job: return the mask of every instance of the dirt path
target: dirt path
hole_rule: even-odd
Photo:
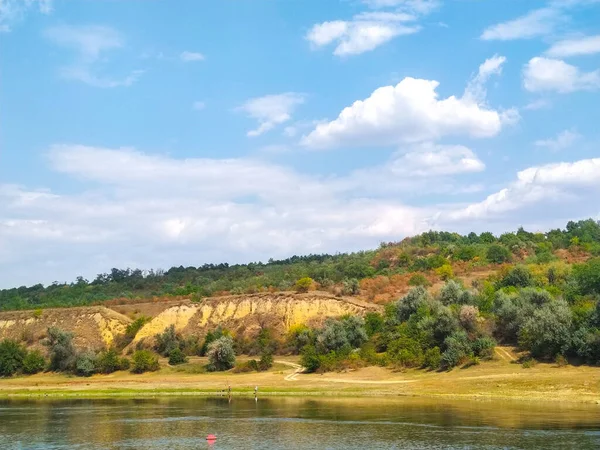
[[[516,361],[516,357],[515,359],[505,348],[499,347],[495,347],[495,351],[498,356],[502,359],[506,361],[511,362]]]
[[[294,363],[286,361],[276,360],[275,363],[277,363],[285,365],[291,367],[295,369],[293,373],[286,375],[284,378],[285,381],[297,381],[297,376],[304,371],[304,369],[301,365]]]

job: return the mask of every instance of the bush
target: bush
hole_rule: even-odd
[[[464,291],[463,287],[457,282],[452,280],[446,282],[440,291],[439,298],[442,304],[447,305],[459,303],[462,295]]]
[[[261,357],[260,361],[258,363],[258,370],[261,371],[266,371],[270,369],[272,367],[273,363],[273,357],[271,353],[264,353]]]
[[[233,340],[228,336],[224,336],[209,344],[207,354],[209,361],[207,368],[210,371],[223,371],[231,369],[235,364],[235,353],[233,347]]]
[[[305,368],[308,373],[312,373],[317,371],[320,367],[321,361],[314,345],[307,345],[302,349],[301,356],[301,365]]]
[[[169,356],[173,350],[180,348],[180,338],[176,333],[174,325],[170,325],[161,333],[156,335],[155,338],[156,342],[155,349],[160,355],[165,356]]]
[[[445,342],[446,349],[442,355],[442,365],[449,369],[455,367],[464,362],[472,356],[471,346],[466,333],[464,332],[455,332],[446,339]]]
[[[415,273],[417,274],[412,275],[408,281],[408,285],[410,286],[419,287],[419,286],[426,287],[430,286],[431,284],[428,280],[424,275],[420,273]]]
[[[98,373],[109,374],[121,369],[121,361],[118,354],[116,350],[112,348],[100,353],[99,354],[96,359],[96,366]]]
[[[25,348],[14,340],[6,339],[0,342],[0,377],[8,377],[13,375],[22,370],[23,366],[23,361],[26,356],[26,352]]]
[[[132,366],[131,371],[134,373],[139,374],[150,371],[155,371],[159,370],[160,366],[159,365],[158,356],[152,352],[148,350],[138,350],[133,354],[132,361]]]
[[[410,290],[406,295],[397,302],[397,317],[400,322],[403,322],[409,319],[412,314],[416,313],[419,308],[428,305],[431,299],[428,293],[424,287],[420,286]]]
[[[486,255],[486,259],[491,263],[500,264],[505,263],[510,261],[511,257],[511,252],[507,248],[502,245],[498,244],[491,244],[488,248]]]
[[[210,343],[211,343],[226,335],[228,335],[227,331],[218,326],[213,332],[209,331],[206,335],[202,346],[199,352],[199,356],[206,356]]]
[[[47,346],[49,347],[50,359],[50,370],[57,371],[69,371],[74,370],[77,358],[76,350],[73,344],[73,334],[62,330],[56,327],[50,327],[48,330],[48,335]]]
[[[479,315],[479,311],[477,307],[470,305],[462,305],[459,314],[459,322],[466,330],[470,331],[474,331],[477,327]]]
[[[352,348],[358,348],[369,339],[365,328],[365,322],[361,317],[357,316],[349,316],[344,318],[342,322],[346,333],[346,337],[348,342]]]
[[[534,283],[531,273],[527,267],[519,265],[510,269],[499,282],[498,285],[499,288],[504,287],[513,287],[522,288],[532,286]]]
[[[88,377],[96,372],[96,356],[92,351],[87,351],[82,353],[77,357],[75,367],[76,375]]]
[[[437,275],[444,281],[451,279],[454,275],[452,267],[450,264],[444,264],[444,265],[440,267],[435,270]]]
[[[423,360],[423,366],[430,369],[434,370],[438,369],[441,365],[442,361],[442,356],[439,347],[434,347],[427,350],[424,355]]]
[[[369,338],[376,334],[382,332],[384,325],[384,319],[382,315],[376,312],[370,312],[366,314],[364,319],[365,325],[365,330]]]
[[[496,343],[494,339],[490,337],[484,336],[485,337],[480,337],[474,340],[471,346],[474,354],[478,357],[482,358],[491,359],[494,354],[494,350]]]
[[[173,366],[176,365],[183,364],[188,362],[188,360],[186,356],[179,348],[175,348],[175,349],[171,351],[169,355],[169,359],[168,363]]]
[[[328,318],[325,323],[322,329],[318,331],[317,338],[317,342],[321,353],[326,353],[330,351],[335,351],[346,345],[349,345],[346,329],[342,322],[334,319]]]
[[[360,292],[360,285],[358,279],[354,278],[350,278],[350,279],[347,278],[343,280],[343,284],[342,293],[344,295],[358,295]]]
[[[388,351],[387,353],[389,357],[394,363],[403,367],[417,367],[423,364],[423,359],[422,350],[419,343],[413,339],[406,337],[402,337],[391,342],[388,346]]]
[[[312,287],[314,283],[313,279],[309,277],[303,277],[296,281],[294,288],[298,293],[305,293],[309,291]]]
[[[31,375],[41,372],[46,369],[46,360],[39,350],[34,350],[29,352],[28,352],[23,361],[23,373]]]

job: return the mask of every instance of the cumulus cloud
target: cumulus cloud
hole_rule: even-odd
[[[600,53],[600,35],[596,35],[594,36],[589,36],[572,39],[567,39],[554,43],[546,53],[548,56],[558,58],[563,58],[582,55],[590,55]]]
[[[535,146],[548,149],[552,151],[558,151],[566,149],[570,147],[581,138],[580,134],[572,130],[565,130],[559,133],[558,133],[556,137],[547,139],[543,139],[535,141]]]
[[[202,61],[205,59],[204,55],[198,52],[185,51],[180,54],[180,57],[181,61],[186,62],[193,62]]]
[[[547,217],[549,205],[559,206],[554,211],[562,217],[583,217],[595,216],[599,213],[596,200],[600,190],[600,158],[595,158],[571,162],[557,163],[528,168],[517,173],[517,179],[507,187],[489,196],[484,200],[446,214],[443,220],[454,221],[481,220],[492,220],[500,218],[507,218],[509,213],[516,211],[530,215],[540,214],[540,217]]]
[[[600,88],[600,70],[596,70],[591,72],[583,72],[578,67],[569,64],[561,60],[542,57],[533,57],[525,66],[523,71],[524,85],[525,89],[532,92],[553,91],[560,93],[568,93],[581,90],[594,90]]]
[[[484,83],[492,74],[499,73],[505,58],[496,56],[483,63],[477,75],[469,84],[464,96],[460,98],[453,96],[440,100],[436,90],[439,85],[438,81],[409,78],[405,78],[395,86],[388,86],[377,89],[366,100],[358,100],[341,112],[337,119],[317,125],[313,131],[302,139],[302,144],[314,148],[327,148],[345,145],[388,145],[429,141],[434,141],[447,136],[467,136],[477,138],[496,136],[505,124],[513,122],[518,119],[518,113],[514,110],[499,112],[484,105],[483,98],[485,94]]]
[[[94,25],[86,26],[76,26],[62,25],[46,29],[44,33],[45,37],[54,44],[71,50],[76,53],[75,61],[60,68],[59,73],[63,78],[82,82],[95,87],[110,88],[125,86],[129,86],[136,82],[144,72],[140,70],[134,70],[124,77],[116,78],[101,76],[96,73],[99,68],[105,64],[103,60],[106,53],[124,47],[124,41],[122,35],[116,30],[110,27]]]
[[[255,137],[269,131],[278,125],[282,124],[290,120],[295,109],[305,101],[305,95],[293,92],[290,92],[281,94],[265,96],[251,99],[235,110],[246,113],[250,117],[259,121],[259,127],[246,133],[250,137]]]

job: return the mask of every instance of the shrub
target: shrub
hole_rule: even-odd
[[[170,352],[169,357],[169,365],[176,365],[183,364],[188,362],[188,360],[184,353],[178,348],[176,348]]]
[[[210,371],[223,371],[231,369],[235,364],[235,354],[233,346],[233,340],[228,336],[224,336],[209,344],[207,354],[209,361],[207,368]]]
[[[420,273],[415,273],[417,274],[412,275],[408,281],[408,285],[416,287],[421,286],[426,287],[432,285],[424,275]]]
[[[442,304],[447,305],[458,303],[464,291],[463,287],[457,282],[452,280],[446,282],[440,291],[439,297]]]
[[[75,369],[77,375],[82,376],[88,377],[95,373],[96,369],[96,356],[92,351],[87,351],[78,355],[76,360]]]
[[[130,369],[131,363],[129,359],[125,357],[121,357],[119,360],[119,370],[125,371]]]
[[[509,250],[504,246],[499,244],[491,244],[488,248],[486,255],[486,259],[491,263],[500,264],[507,262],[509,262],[511,258],[511,254]]]
[[[156,342],[155,349],[160,355],[165,356],[169,356],[171,352],[175,350],[180,348],[180,338],[176,333],[174,325],[170,325],[161,333],[156,335],[155,338]]]
[[[264,353],[261,357],[260,361],[258,363],[258,370],[261,371],[266,371],[270,369],[272,367],[273,363],[273,357],[271,353]]]
[[[479,311],[477,307],[470,305],[462,305],[459,314],[459,322],[466,330],[470,331],[474,331],[477,327],[479,315]]]
[[[441,365],[442,361],[442,356],[439,347],[436,346],[427,350],[424,355],[423,360],[423,366],[430,369],[434,370],[438,369]]]
[[[413,339],[406,337],[402,337],[391,342],[388,346],[388,355],[391,360],[398,365],[405,367],[417,367],[423,364],[423,357],[421,347],[419,343]]]
[[[403,322],[409,319],[412,314],[416,313],[418,309],[428,304],[431,299],[428,293],[424,287],[420,286],[410,290],[404,297],[397,302],[397,317],[400,322]]]
[[[211,343],[228,334],[226,330],[223,330],[219,325],[213,332],[209,331],[206,335],[202,347],[200,348],[199,355],[202,356],[206,356],[210,343]]]
[[[482,358],[491,359],[493,356],[496,343],[494,339],[490,337],[485,336],[475,339],[471,345],[473,352],[476,356]]]
[[[8,377],[13,375],[22,370],[23,366],[23,361],[26,356],[26,352],[25,348],[14,340],[6,339],[0,342],[0,377]]]
[[[365,328],[365,322],[361,317],[357,316],[349,316],[344,318],[342,322],[345,330],[346,336],[348,342],[352,348],[358,348],[369,339]]]
[[[28,374],[35,374],[45,370],[46,366],[46,360],[39,350],[35,350],[28,352],[23,361],[23,373]]]
[[[344,295],[358,295],[360,292],[360,285],[358,279],[354,278],[350,278],[350,279],[347,278],[343,280],[343,284],[342,293]]]
[[[436,273],[441,279],[445,281],[451,279],[454,275],[454,273],[451,265],[449,264],[444,264],[444,265],[436,269],[435,268]]]
[[[531,273],[527,267],[519,265],[512,268],[508,271],[498,283],[498,287],[515,287],[522,288],[532,286],[534,283]]]
[[[314,282],[312,278],[308,277],[303,277],[296,281],[294,288],[298,293],[305,293],[309,291],[312,287]]]
[[[98,354],[96,361],[96,366],[98,373],[109,374],[121,369],[121,362],[118,354],[115,349],[111,348]]]
[[[134,373],[139,374],[150,371],[155,371],[159,370],[160,366],[159,365],[158,356],[152,352],[148,350],[138,350],[133,354],[132,361],[132,366],[131,371]]]
[[[449,369],[454,367],[464,362],[470,357],[472,356],[472,352],[470,343],[467,334],[464,332],[456,332],[449,336],[445,341],[446,349],[442,355],[442,365]]]
[[[77,353],[73,344],[73,334],[62,330],[56,327],[50,327],[48,330],[48,335],[47,346],[49,347],[50,359],[50,370],[57,371],[69,371],[74,370],[77,357]]]
[[[568,362],[564,355],[563,355],[560,354],[555,357],[555,363],[556,363],[558,367],[563,367],[569,364],[568,363]]]
[[[305,368],[308,373],[312,373],[317,371],[320,367],[321,361],[314,345],[307,345],[302,349],[301,356],[301,365]]]
[[[291,327],[288,333],[287,340],[288,345],[291,346],[296,353],[300,353],[303,347],[307,345],[313,341],[313,334],[311,329],[302,324]]]

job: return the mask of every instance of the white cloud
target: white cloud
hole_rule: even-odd
[[[433,177],[441,175],[451,175],[465,173],[482,172],[485,168],[485,164],[475,155],[473,151],[466,147],[458,145],[437,145],[426,143],[395,159],[391,165],[390,170],[397,175],[403,175],[425,177]]]
[[[580,134],[572,130],[565,130],[559,133],[558,133],[556,137],[548,139],[544,139],[535,141],[535,146],[539,147],[546,148],[553,151],[557,151],[566,149],[570,147],[581,138]]]
[[[553,6],[532,11],[521,17],[502,23],[494,25],[486,29],[481,35],[481,39],[486,40],[505,40],[526,39],[546,35],[552,32],[562,19],[561,11]]]
[[[403,80],[395,86],[382,87],[374,91],[367,99],[354,102],[351,106],[345,108],[335,120],[317,125],[313,131],[302,139],[302,144],[314,148],[327,148],[341,146],[370,145],[388,145],[438,140],[446,136],[468,136],[476,138],[490,137],[498,134],[504,125],[518,120],[518,113],[514,110],[499,112],[488,107],[482,102],[483,82],[493,73],[499,73],[504,59],[497,56],[487,61],[481,66],[478,74],[463,98],[452,96],[439,100],[437,91],[438,81],[409,78]],[[475,89],[479,95],[471,95]]]
[[[235,110],[244,112],[250,117],[257,120],[259,124],[258,128],[248,132],[247,135],[251,137],[258,136],[272,129],[278,125],[286,122],[290,120],[295,109],[305,101],[305,96],[299,93],[289,92],[284,94],[270,95],[251,99]]]
[[[532,92],[553,91],[561,93],[567,93],[582,90],[594,90],[600,88],[600,71],[583,72],[577,67],[560,60],[541,57],[534,57],[525,66],[523,72],[525,89]]]
[[[205,109],[206,105],[205,102],[201,101],[195,101],[192,106],[193,109],[199,111]]]
[[[48,14],[52,12],[52,0],[0,0],[0,32],[10,32],[14,24],[21,20],[28,11],[32,9],[36,9],[43,14]]]
[[[524,106],[524,109],[529,110],[536,110],[545,109],[551,107],[551,103],[549,100],[545,99],[541,99],[533,100]]]
[[[485,86],[487,82],[492,75],[500,75],[502,72],[502,68],[507,58],[496,54],[480,65],[477,75],[469,82],[465,92],[464,98],[470,99],[474,101],[483,102],[487,94]]]
[[[362,0],[365,4],[372,8],[382,8],[395,7],[403,11],[411,12],[419,14],[426,14],[430,13],[439,7],[442,2],[439,0]]]
[[[363,13],[356,16],[350,21],[343,21],[337,20],[314,25],[306,35],[306,39],[316,48],[336,42],[337,44],[333,53],[338,56],[356,55],[372,50],[398,36],[416,33],[421,29],[416,25],[404,25],[403,22],[412,21],[415,17],[402,13],[378,13]]]
[[[590,36],[564,40],[554,43],[546,53],[549,57],[562,58],[581,55],[588,55],[600,53],[600,35],[593,36]]]
[[[185,51],[180,54],[180,59],[184,62],[192,62],[203,61],[205,58],[203,54],[197,52]]]
[[[509,213],[520,211],[520,218],[525,219],[525,214],[532,216],[547,217],[553,213],[555,217],[586,217],[598,215],[597,198],[600,188],[600,158],[576,161],[571,163],[566,162],[551,164],[525,169],[517,174],[517,179],[507,187],[489,196],[483,201],[469,205],[464,208],[444,214],[441,220],[458,221],[505,219],[509,217]],[[553,208],[548,207],[553,204]]]
[[[62,25],[46,29],[44,33],[45,37],[53,43],[62,47],[68,48],[76,52],[77,56],[74,62],[60,68],[59,73],[63,78],[82,82],[95,87],[110,88],[125,86],[129,86],[135,83],[144,72],[141,70],[134,70],[124,77],[116,78],[101,76],[96,73],[99,67],[105,64],[104,57],[105,53],[114,50],[120,49],[125,45],[121,34],[112,28],[104,26],[74,26]]]

